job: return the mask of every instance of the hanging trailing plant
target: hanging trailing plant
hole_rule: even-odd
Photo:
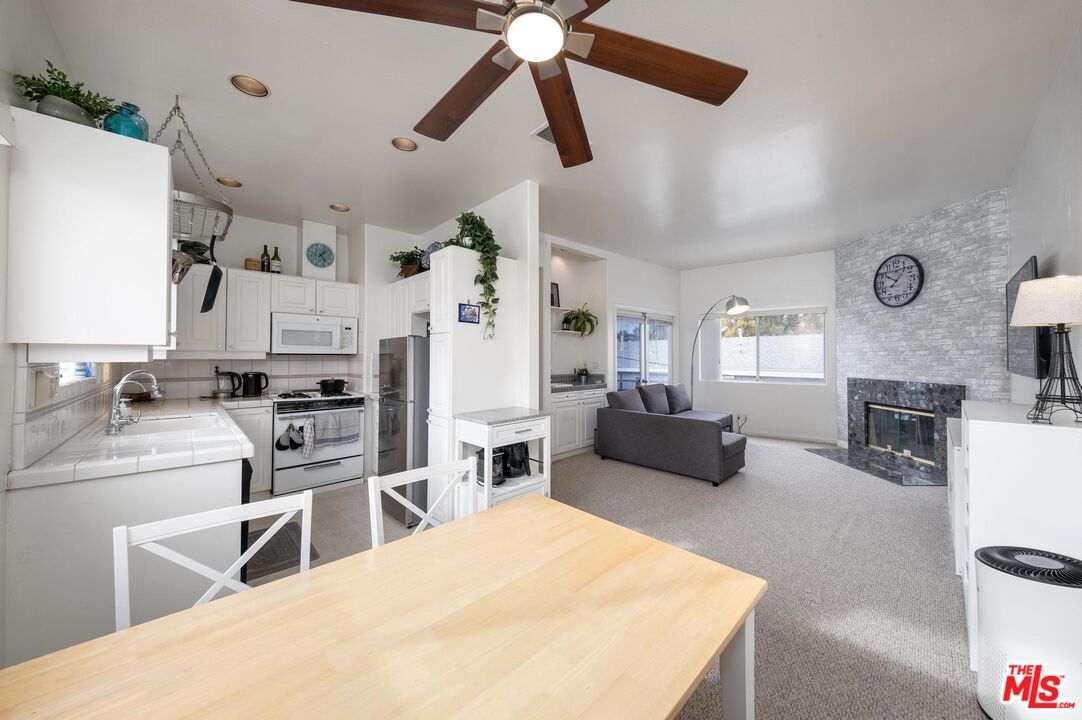
[[[570,327],[572,331],[579,332],[581,337],[585,337],[593,334],[596,328],[598,321],[597,316],[588,310],[588,304],[585,304],[579,308],[569,311],[564,315],[563,320],[570,323]]]
[[[486,340],[494,337],[496,312],[499,304],[495,284],[498,280],[497,259],[501,246],[496,242],[492,231],[482,217],[472,212],[464,212],[456,219],[459,229],[457,235],[446,242],[444,246],[453,245],[473,249],[479,253],[479,271],[474,280],[475,284],[481,288],[481,297],[480,306],[486,320],[483,335]]]

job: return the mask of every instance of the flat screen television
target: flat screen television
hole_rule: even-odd
[[[1010,327],[1010,320],[1013,313],[1020,285],[1024,282],[1038,278],[1037,257],[1032,255],[1010,279],[1006,285],[1007,355],[1009,373],[1033,378],[1042,379],[1047,376],[1050,347],[1050,336],[1047,328],[1027,327]]]

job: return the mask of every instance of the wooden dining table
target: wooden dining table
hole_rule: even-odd
[[[754,716],[754,608],[766,589],[765,581],[544,497],[535,495],[231,596],[80,644],[0,671],[0,717],[161,718],[558,718],[668,718],[676,715],[715,662],[720,662],[724,720]]]

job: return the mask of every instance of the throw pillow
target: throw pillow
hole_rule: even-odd
[[[665,391],[669,407],[670,414],[675,414],[693,409],[689,394],[683,384],[677,385],[665,385]]]
[[[647,412],[657,414],[670,414],[669,405],[666,394],[665,386],[661,384],[649,384],[645,385],[640,385],[638,389]]]
[[[608,392],[606,397],[610,408],[614,409],[645,413],[646,409],[644,405],[641,397],[635,389],[616,392]]]

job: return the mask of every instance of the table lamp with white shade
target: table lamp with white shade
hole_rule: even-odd
[[[1069,337],[1070,325],[1082,326],[1082,276],[1060,276],[1023,282],[1020,286],[1010,325],[1016,327],[1052,327],[1053,343],[1048,376],[1036,398],[1036,403],[1027,416],[1033,422],[1051,423],[1051,416],[1062,409],[1074,412],[1076,422],[1082,422],[1082,388],[1073,358]]]

